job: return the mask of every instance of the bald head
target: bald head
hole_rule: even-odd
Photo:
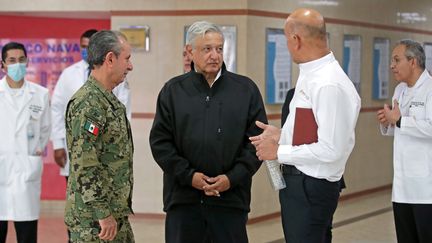
[[[302,63],[318,59],[330,53],[330,49],[328,47],[326,30],[323,16],[317,11],[310,9],[305,9],[301,8],[294,11],[287,19],[285,25],[285,34],[287,41],[287,46],[292,58],[295,63]]]
[[[326,29],[324,19],[322,15],[315,10],[311,9],[302,8],[296,10],[290,14],[286,21],[286,25],[285,28],[288,28],[288,31],[297,33],[301,35],[305,38],[309,38],[316,39],[326,40]]]

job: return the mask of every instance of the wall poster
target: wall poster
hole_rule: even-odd
[[[286,39],[283,29],[266,28],[266,52],[265,65],[266,97],[265,99],[267,104],[283,104],[288,90],[291,88],[291,56],[288,50]]]

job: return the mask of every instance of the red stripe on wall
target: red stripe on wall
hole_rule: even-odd
[[[16,16],[0,15],[0,38],[76,38],[78,39],[85,30],[93,28],[100,30],[101,29],[111,29],[111,24],[110,19],[82,19],[60,18],[35,17],[23,16]]]
[[[224,15],[248,15],[248,10],[244,9],[215,9],[211,10],[146,10],[124,11],[111,11],[112,16],[200,16],[207,15],[205,16]]]
[[[237,15],[253,16],[286,19],[289,15],[289,13],[283,12],[266,11],[250,9],[215,9],[211,10],[153,10],[119,11],[111,11],[112,16],[194,16]],[[372,23],[368,22],[356,21],[343,19],[333,18],[325,18],[327,23],[344,25],[362,27],[387,30],[392,31],[396,31],[413,33],[429,35],[432,35],[432,31],[419,29],[396,26]]]
[[[155,113],[132,113],[132,118],[139,119],[154,119],[155,115]],[[361,108],[360,113],[363,113],[376,112],[380,109],[382,109],[382,107],[364,107],[366,108]],[[276,113],[272,114],[268,114],[267,116],[268,120],[280,120],[281,118],[281,114],[279,113]]]

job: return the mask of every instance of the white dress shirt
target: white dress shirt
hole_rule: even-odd
[[[86,81],[88,77],[88,70],[89,64],[83,60],[79,61],[63,70],[55,87],[52,97],[51,105],[52,111],[52,129],[51,138],[54,150],[63,148],[66,149],[66,144],[65,115],[68,102],[75,93]],[[127,115],[130,121],[131,117],[130,96],[130,92],[127,81],[124,81],[115,88],[113,92],[116,96],[126,107]],[[69,160],[67,160],[65,167],[60,169],[60,174],[67,177],[69,173]]]
[[[400,127],[384,127],[380,125],[381,131],[383,135],[394,136],[394,147],[393,152],[394,174],[392,196],[392,201],[400,203],[428,204],[432,203],[432,178],[431,174],[432,170],[432,78],[426,70],[425,70],[412,88],[408,87],[406,83],[402,82],[395,88],[394,94],[392,100],[398,100],[400,110],[402,115]]]
[[[281,132],[281,136],[277,153],[279,162],[285,164],[294,165],[297,169],[310,176],[316,178],[325,179],[329,181],[338,181],[344,172],[345,166],[348,158],[355,144],[355,128],[360,109],[361,102],[354,85],[342,69],[331,51],[331,53],[319,59],[299,65],[300,72],[293,98],[290,104],[290,112]],[[292,146],[293,130],[297,107],[312,109],[318,128],[318,142],[296,146]]]

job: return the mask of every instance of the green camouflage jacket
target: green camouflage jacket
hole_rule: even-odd
[[[124,105],[110,92],[106,91],[91,75],[88,81],[78,90],[69,102],[66,114],[66,136],[70,162],[70,172],[67,189],[67,200],[65,212],[65,222],[70,227],[78,226],[83,227],[90,227],[98,220],[113,215],[115,219],[132,214],[131,201],[133,182],[133,166],[132,162],[133,154],[133,144],[130,126]]]

